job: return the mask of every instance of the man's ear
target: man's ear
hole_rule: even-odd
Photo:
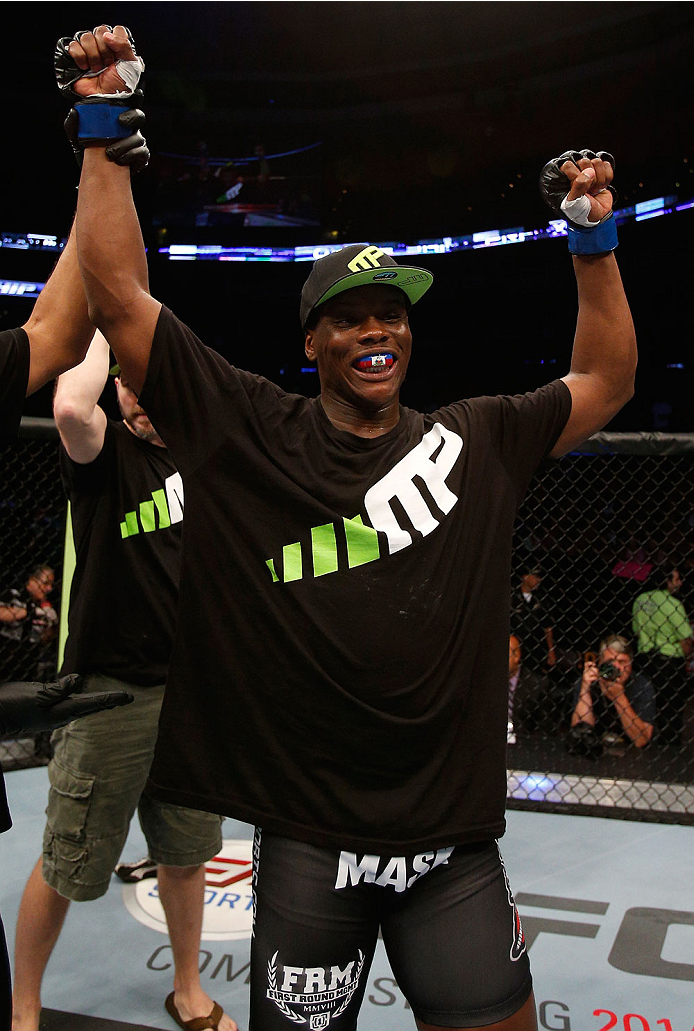
[[[313,332],[309,329],[305,334],[305,354],[309,361],[315,361],[316,359],[315,349],[313,345]]]

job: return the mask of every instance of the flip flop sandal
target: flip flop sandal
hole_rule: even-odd
[[[224,1012],[221,1006],[216,1002],[213,1003],[213,1008],[209,1016],[203,1017],[193,1018],[187,1021],[182,1019],[174,1001],[174,992],[171,992],[165,1001],[165,1008],[174,1021],[185,1031],[205,1031],[205,1029],[217,1029]]]

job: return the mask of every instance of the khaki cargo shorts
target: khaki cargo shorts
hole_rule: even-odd
[[[96,899],[106,892],[127,837],[131,819],[137,810],[151,859],[160,864],[183,867],[198,865],[214,857],[221,850],[221,816],[158,802],[143,793],[153,756],[164,685],[144,688],[99,674],[89,675],[85,690],[126,690],[136,697],[132,704],[84,717],[53,733],[54,756],[48,767],[50,787],[43,847],[43,876],[47,884],[74,902]]]

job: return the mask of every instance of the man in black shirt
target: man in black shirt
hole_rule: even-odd
[[[517,587],[513,593],[511,619],[513,631],[518,634],[522,644],[524,669],[536,673],[545,672],[556,665],[556,654],[552,622],[539,596],[539,589],[542,579],[541,571],[537,567],[524,571]]]
[[[87,677],[87,690],[126,689],[136,700],[127,710],[69,726],[53,736],[54,755],[49,765],[50,789],[43,852],[28,881],[19,910],[15,950],[14,1031],[38,1031],[41,978],[71,903],[99,898],[107,890],[136,808],[153,858],[158,862],[158,891],[168,922],[175,967],[175,988],[166,1005],[183,1021],[207,1017],[217,1006],[202,989],[197,965],[204,899],[204,866],[221,848],[220,819],[213,815],[159,803],[142,793],[151,761],[175,623],[183,510],[179,476],[170,455],[122,376],[115,379],[123,422],[109,421],[98,402],[108,375],[110,348],[98,330],[83,363],[59,378],[54,399],[54,414],[61,438],[61,468],[69,499],[76,563],[70,591],[69,628],[62,673],[79,670]],[[222,1031],[236,1031],[236,1024],[219,1011],[214,1024]]]
[[[542,577],[540,568],[536,566],[523,571],[511,598],[511,631],[519,637],[522,656],[521,666],[515,696],[515,729],[522,735],[542,728],[553,730],[555,725],[557,700],[553,697],[552,687],[557,669],[552,622],[539,596]]]
[[[398,404],[412,346],[407,310],[432,283],[427,270],[398,266],[381,248],[355,245],[317,261],[301,293],[306,356],[319,366],[320,399],[297,397],[222,360],[148,293],[144,250],[128,184],[98,146],[86,146],[78,207],[81,266],[94,315],[171,451],[186,484],[187,508],[179,622],[150,784],[157,798],[221,811],[256,822],[250,1027],[255,1031],[279,1031],[299,1022],[310,1028],[354,1029],[380,924],[393,971],[422,1031],[440,1027],[529,1031],[537,1027],[529,968],[519,921],[495,842],[504,829],[511,531],[516,508],[541,458],[563,454],[605,424],[631,395],[636,358],[633,326],[612,251],[610,161],[591,153],[555,161],[567,204],[587,225],[589,257],[575,241],[579,310],[571,372],[530,395],[465,400],[424,416]],[[68,46],[79,69],[96,73],[73,83],[75,92],[91,96],[125,88],[116,60],[134,61],[126,31],[102,27]],[[204,700],[190,690],[192,671],[208,685]],[[244,727],[230,748],[229,727]]]

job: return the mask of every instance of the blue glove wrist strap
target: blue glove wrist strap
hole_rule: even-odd
[[[610,252],[616,248],[618,244],[617,229],[614,217],[610,217],[605,221],[598,223],[594,229],[579,229],[568,225],[568,240],[569,250],[572,254],[583,255],[601,254]]]
[[[123,127],[118,120],[119,115],[128,109],[121,105],[112,105],[104,101],[104,103],[74,104],[79,117],[78,140],[107,140],[124,138],[132,135],[132,129]]]

